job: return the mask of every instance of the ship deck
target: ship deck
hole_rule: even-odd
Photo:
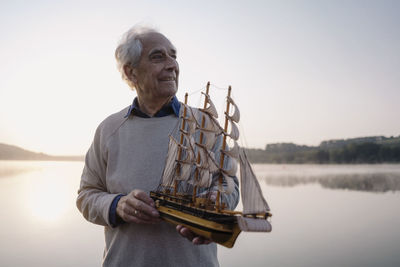
[[[174,209],[191,215],[209,220],[220,223],[236,223],[236,216],[232,214],[220,212],[214,209],[209,209],[195,206],[189,197],[172,196],[160,192],[156,192],[152,191],[150,195],[154,200],[159,202],[160,205]]]

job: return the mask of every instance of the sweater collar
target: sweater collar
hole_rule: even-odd
[[[171,100],[158,111],[156,113],[153,117],[162,117],[174,114],[178,117],[179,117],[180,105],[180,103],[176,97],[175,95]],[[125,118],[129,117],[131,115],[140,117],[145,118],[152,118],[140,110],[137,97],[135,97],[135,98],[127,113],[124,117]]]

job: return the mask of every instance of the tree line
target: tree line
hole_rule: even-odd
[[[319,146],[311,146],[297,145],[293,143],[279,143],[266,145],[265,149],[246,149],[249,159],[254,163],[295,163],[299,164],[304,163],[313,163],[324,164],[333,163],[338,164],[345,163],[349,164],[366,163],[400,163],[400,137],[391,137],[375,136],[373,137],[365,137],[349,139],[323,141]]]

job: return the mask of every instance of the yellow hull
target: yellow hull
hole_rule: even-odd
[[[219,223],[195,216],[179,211],[175,209],[163,206],[158,206],[157,208],[160,213],[162,219],[175,225],[182,225],[188,228],[196,234],[212,240],[217,243],[228,248],[232,248],[237,238],[241,231],[236,223],[232,224],[227,224]]]

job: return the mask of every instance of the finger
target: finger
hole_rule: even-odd
[[[153,207],[155,207],[154,201],[146,192],[139,190],[135,189],[137,190],[133,190],[133,194],[135,197],[135,198],[139,199],[149,205]]]
[[[151,217],[137,210],[136,210],[129,205],[124,205],[123,209],[123,217],[122,217],[125,221],[129,220],[130,221],[141,223],[156,223],[160,221],[160,219],[159,218]],[[133,219],[133,218],[137,218],[138,219]]]
[[[146,215],[146,214],[139,211],[134,215],[137,217],[142,220],[150,222],[152,222],[156,223],[161,221],[161,218],[159,217],[154,217]]]
[[[130,222],[142,224],[154,224],[157,222],[152,221],[144,220],[138,217],[131,215],[127,214],[124,219],[126,222]]]
[[[200,237],[202,236],[196,236],[198,237],[194,237],[192,241],[192,243],[196,245],[200,245],[204,243],[204,238]]]
[[[204,244],[209,244],[213,242],[213,241],[209,239],[205,239],[203,243]]]
[[[138,210],[132,209],[132,210],[128,212],[128,214],[136,217],[142,220],[148,221],[152,221],[152,220],[157,218],[149,216],[148,215]]]
[[[131,205],[136,209],[144,212],[151,216],[155,217],[159,217],[158,211],[154,208],[155,206],[153,199],[145,192],[141,190],[137,189],[136,189],[130,192],[129,195],[128,201],[130,205]]]
[[[179,232],[181,235],[191,241],[193,240],[194,236],[193,232],[187,228],[186,227],[182,227],[180,231]]]
[[[196,245],[201,245],[210,244],[212,241],[201,236],[196,236],[198,237],[193,238],[192,243]]]
[[[126,218],[129,214],[129,216],[133,216],[138,218],[143,221],[145,221],[148,223],[156,223],[160,221],[159,217],[152,217],[138,210],[133,207],[132,202],[127,201],[123,203],[122,203],[120,207],[117,207],[117,211],[121,218],[123,218],[126,222]]]
[[[155,208],[150,206],[144,202],[138,199],[134,198],[132,199],[128,199],[127,201],[130,206],[134,209],[141,213],[154,218],[158,218],[159,217],[159,213],[158,212]]]
[[[181,230],[183,226],[181,225],[177,225],[176,228],[177,232],[180,233],[180,229]]]

